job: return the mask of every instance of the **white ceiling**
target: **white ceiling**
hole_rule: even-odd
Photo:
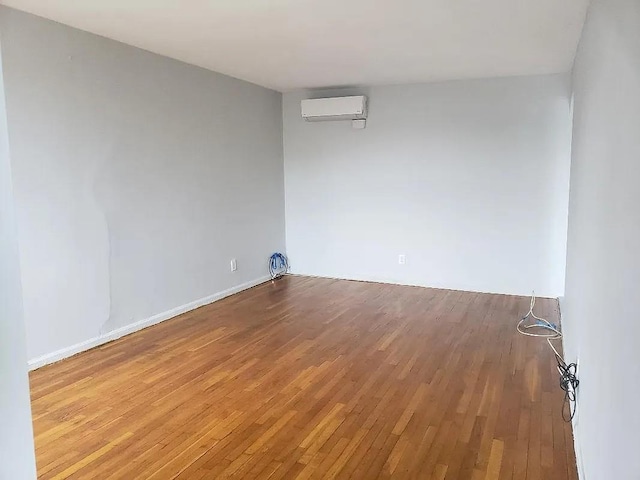
[[[281,91],[317,87],[411,83],[455,79],[564,72],[570,70],[589,0],[43,0],[2,0],[3,4],[176,59]]]

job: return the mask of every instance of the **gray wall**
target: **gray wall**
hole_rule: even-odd
[[[30,359],[89,341],[112,331],[237,286],[248,285],[267,276],[267,258],[273,251],[285,249],[281,97],[280,93],[188,65],[4,7],[0,11],[8,116],[23,278],[24,308]],[[238,272],[230,273],[229,259],[237,258]]]
[[[28,378],[25,335],[23,319],[17,234],[15,224],[10,162],[1,58],[0,59],[0,479],[28,479],[36,477]]]
[[[287,247],[294,273],[501,293],[530,294],[532,290],[543,296],[561,296],[564,286],[570,158],[570,87],[568,75],[555,75],[400,86],[375,87],[363,90],[289,93],[283,96],[286,195]],[[371,111],[366,130],[353,130],[348,122],[305,123],[300,116],[300,100],[308,96],[368,94]],[[398,265],[398,254],[406,254],[407,265]]]
[[[594,0],[590,8],[574,69],[574,89],[575,95],[566,291],[563,313],[564,340],[567,360],[578,360],[580,384],[574,432],[579,463],[584,480],[620,479],[629,480],[640,478],[640,414],[637,406],[640,393],[640,364],[637,357],[640,344],[640,319],[638,313],[638,295],[640,291],[640,154],[640,3],[636,0]]]

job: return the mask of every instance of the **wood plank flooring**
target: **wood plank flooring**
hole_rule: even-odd
[[[262,285],[30,374],[39,478],[46,479],[211,479],[215,478],[274,479],[378,479],[577,479],[571,429],[561,418],[562,398],[553,357],[545,341],[517,335],[515,322],[528,308],[529,298],[289,276],[277,282]],[[556,301],[539,299],[536,312],[557,321]]]

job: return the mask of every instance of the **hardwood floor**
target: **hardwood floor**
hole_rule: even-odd
[[[561,418],[562,396],[552,354],[544,341],[516,334],[516,321],[528,308],[528,298],[289,276],[275,283],[265,284],[32,373],[31,383],[39,478],[204,479],[231,477],[277,479],[333,478],[516,479],[577,479],[571,429]],[[558,321],[555,301],[539,299],[536,312]]]

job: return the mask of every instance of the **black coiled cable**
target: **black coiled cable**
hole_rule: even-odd
[[[567,422],[571,422],[574,417],[576,409],[576,390],[579,385],[579,381],[577,377],[577,366],[575,363],[565,364],[561,359],[557,359],[558,370],[560,374],[560,387],[565,393],[565,395],[562,412],[563,419]]]

